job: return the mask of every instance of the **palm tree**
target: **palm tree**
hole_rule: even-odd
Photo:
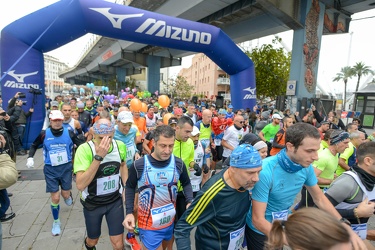
[[[346,102],[346,98],[347,84],[348,79],[355,75],[354,69],[352,67],[348,66],[341,68],[341,71],[335,75],[337,76],[332,80],[335,81],[344,81],[344,87],[343,104],[343,109],[345,109]]]
[[[355,92],[357,92],[359,87],[360,80],[362,75],[365,76],[369,74],[374,74],[374,73],[370,68],[370,66],[366,66],[363,62],[357,62],[353,68],[354,72],[354,73],[358,78]]]

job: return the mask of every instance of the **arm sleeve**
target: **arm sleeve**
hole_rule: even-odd
[[[202,207],[206,204],[198,201],[202,199],[204,192],[199,192],[197,197],[194,200],[190,207],[186,210],[181,219],[177,222],[174,233],[176,240],[177,249],[182,250],[191,250],[190,233],[193,228],[198,226],[206,222],[215,217],[215,209],[212,200],[206,207]]]
[[[140,163],[139,161],[135,161],[129,169],[128,176],[128,178],[126,182],[125,197],[126,215],[129,214],[133,213],[134,209],[135,191],[137,186],[138,178],[136,169],[136,165],[140,166],[139,165]]]
[[[192,187],[191,185],[189,176],[187,172],[187,169],[184,163],[181,160],[182,164],[182,165],[180,177],[180,182],[183,187],[183,191],[186,199],[186,202],[189,203],[193,200],[193,194]]]
[[[27,157],[31,158],[34,157],[35,153],[39,146],[43,143],[45,135],[45,131],[41,131],[41,132],[38,136],[34,141],[31,146],[29,150],[29,156]]]
[[[339,119],[338,126],[340,128],[342,128],[340,129],[345,131],[346,130],[346,126],[345,125],[341,119]]]
[[[314,116],[319,124],[321,122],[323,121],[323,118],[322,118],[317,110],[314,110],[313,112]]]

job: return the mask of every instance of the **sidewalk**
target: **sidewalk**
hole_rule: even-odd
[[[14,219],[2,224],[3,238],[2,248],[5,250],[19,249],[52,250],[56,249],[61,250],[78,250],[85,249],[83,243],[86,233],[82,206],[79,200],[79,194],[74,182],[72,191],[73,195],[74,203],[71,207],[66,206],[64,202],[60,199],[60,216],[62,232],[60,236],[52,236],[51,229],[53,220],[50,205],[50,194],[45,192],[46,187],[43,172],[43,162],[42,149],[38,149],[34,158],[35,162],[35,168],[28,170],[26,166],[27,156],[17,156],[17,169],[21,171],[21,179],[7,191],[14,193],[10,198],[12,208],[16,215]],[[108,234],[107,226],[105,221],[102,222],[102,234],[96,249],[112,249]],[[30,180],[33,175],[38,180]]]

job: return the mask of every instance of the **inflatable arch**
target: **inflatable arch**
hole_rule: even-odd
[[[0,51],[2,99],[6,101],[13,97],[18,91],[27,93],[27,109],[32,106],[35,110],[27,129],[28,133],[23,142],[27,149],[39,133],[42,127],[45,115],[44,76],[44,64],[43,53],[53,50],[70,42],[88,33],[92,33],[107,37],[152,45],[204,53],[226,72],[230,75],[232,104],[235,109],[253,107],[256,103],[256,91],[254,67],[253,63],[224,32],[214,26],[163,15],[143,10],[99,0],[63,0],[30,14],[10,24],[1,31]],[[30,88],[41,89],[42,95],[36,95],[29,92]]]

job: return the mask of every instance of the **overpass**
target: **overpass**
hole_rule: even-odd
[[[123,4],[137,8],[208,24],[221,28],[234,42],[238,43],[290,30],[303,30],[305,26],[303,8],[307,0],[290,0],[286,1],[272,0],[197,0],[193,1],[177,0],[156,0],[150,1],[138,0],[128,1]],[[181,57],[192,55],[190,51],[171,49],[109,38],[97,35],[91,46],[74,67],[59,74],[67,82],[74,84],[84,84],[98,80],[106,81],[117,78],[117,83],[123,84],[127,75],[139,74],[142,68],[151,66],[157,60],[161,68],[181,65]],[[375,0],[319,0],[325,7],[325,17],[329,22],[323,30],[323,34],[348,32],[352,14],[374,8]],[[153,82],[152,76],[147,80],[158,87],[159,82]],[[157,77],[153,81],[160,81]],[[154,60],[149,60],[151,55]]]

